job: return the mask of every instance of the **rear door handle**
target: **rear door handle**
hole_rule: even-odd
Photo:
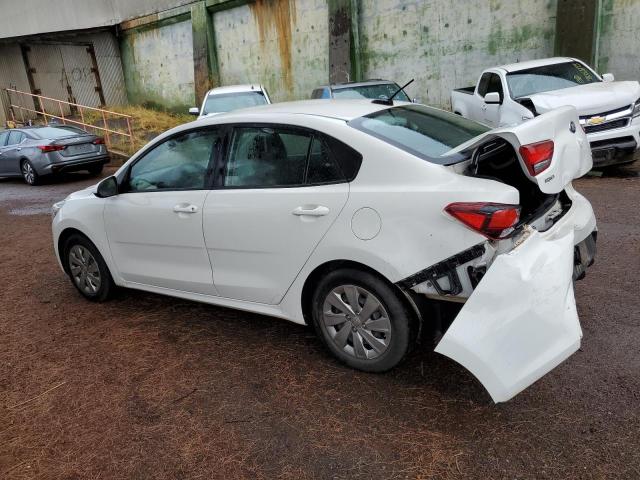
[[[327,215],[330,211],[326,206],[304,207],[300,206],[292,211],[292,214],[298,216],[315,216],[313,217],[323,216]]]
[[[195,213],[198,211],[198,207],[196,205],[190,204],[179,204],[175,206],[174,205],[173,211],[176,213],[188,213],[190,214]]]

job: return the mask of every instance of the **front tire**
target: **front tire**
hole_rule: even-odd
[[[22,176],[24,180],[28,185],[35,186],[40,183],[40,177],[33,166],[30,161],[25,159],[21,163],[21,170]]]
[[[66,270],[69,276],[71,281],[78,291],[87,299],[91,301],[100,302],[107,300],[116,288],[108,268],[103,258],[92,242],[82,235],[73,235],[66,241],[64,250],[65,254],[64,258]]]
[[[326,346],[340,361],[353,368],[370,372],[383,372],[392,369],[404,359],[414,341],[414,324],[412,316],[393,287],[372,273],[353,269],[339,269],[329,273],[318,283],[312,299],[312,315],[314,327],[318,335]]]

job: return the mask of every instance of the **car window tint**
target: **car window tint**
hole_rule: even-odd
[[[286,129],[254,127],[246,128],[235,128],[231,145],[228,163],[223,184],[228,187],[265,187],[302,185],[304,181],[306,162],[312,135],[306,133]]]
[[[202,113],[202,115],[232,111],[238,109],[245,108],[267,104],[267,99],[261,91],[250,91],[248,92],[240,92],[224,94],[210,94],[206,99]]]
[[[8,137],[10,132],[4,131],[6,132],[0,132],[0,147],[5,146],[7,142]]]
[[[381,99],[386,100],[396,93],[400,87],[394,83],[385,83],[383,84],[375,84],[356,86],[333,88],[333,94],[334,98],[345,99],[362,99],[366,98],[371,99]],[[402,89],[395,95],[395,100],[404,101],[409,101],[409,99]]]
[[[499,93],[501,101],[503,98],[503,90],[501,80],[498,74],[491,74],[489,81],[488,87],[486,93],[495,92]]]
[[[342,172],[334,160],[330,150],[324,141],[317,137],[314,137],[309,155],[306,182],[308,184],[314,184],[334,182],[344,180]]]
[[[169,139],[153,149],[131,167],[129,181],[129,191],[150,191],[164,189],[204,189],[206,180],[208,165],[214,154],[219,135],[218,130],[199,130],[180,135]]]
[[[479,82],[478,89],[478,94],[483,97],[485,96],[488,90],[489,84],[490,79],[492,74],[490,73],[484,73],[481,78]]]
[[[24,135],[22,132],[13,130],[9,134],[7,145],[14,145],[20,143],[24,137]]]

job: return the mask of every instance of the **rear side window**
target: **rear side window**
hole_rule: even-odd
[[[10,132],[6,131],[2,132],[0,132],[0,147],[2,147],[6,145],[8,137]]]
[[[355,176],[361,160],[359,154],[347,150],[337,141],[316,132],[278,126],[270,127],[235,127],[230,147],[224,180],[224,186],[234,188],[253,188],[286,187],[345,182],[348,178],[341,164],[341,158],[347,167],[347,171]]]
[[[460,160],[459,156],[443,156],[448,151],[489,130],[486,126],[454,114],[433,108],[419,105],[407,105],[381,110],[366,116],[357,118],[351,121],[349,125],[414,155],[434,163],[443,164],[455,163]]]
[[[9,134],[7,145],[13,145],[21,143],[25,137],[25,136],[22,132],[13,130]]]

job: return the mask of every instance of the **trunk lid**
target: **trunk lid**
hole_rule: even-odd
[[[62,156],[69,157],[94,153],[100,151],[100,145],[92,143],[99,138],[98,136],[87,134],[89,135],[77,135],[60,138],[52,142],[51,145],[61,145],[67,147],[59,152]]]
[[[493,129],[462,144],[446,153],[446,157],[461,153],[468,153],[493,139],[502,138],[511,144],[517,156],[524,174],[528,179],[536,184],[541,192],[548,194],[558,194],[574,179],[584,175],[592,168],[592,159],[590,146],[585,133],[580,126],[579,120],[575,107],[565,106],[556,109],[516,126]],[[529,145],[550,140],[554,143],[553,155],[549,167],[536,175],[531,175],[519,151],[521,146]]]

